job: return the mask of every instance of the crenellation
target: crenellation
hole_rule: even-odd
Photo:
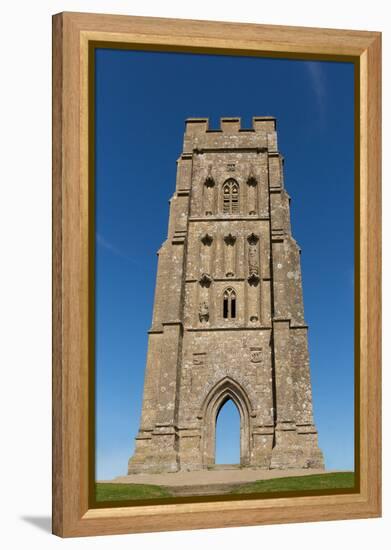
[[[220,119],[220,128],[223,133],[225,133],[230,134],[239,132],[241,128],[241,119],[238,117],[225,117]]]
[[[252,118],[252,124],[253,128],[255,131],[268,133],[271,132],[275,132],[277,128],[276,122],[276,118],[271,116],[269,116],[259,117],[257,116]]]
[[[209,129],[209,118],[188,118],[185,122],[185,136],[193,136],[205,132]]]
[[[203,133],[218,133],[225,132],[229,133],[248,132],[254,132],[268,134],[276,134],[276,118],[271,116],[256,116],[252,118],[252,126],[249,128],[242,127],[241,118],[239,117],[221,117],[220,119],[219,128],[210,128],[209,122],[209,118],[188,118],[185,122],[185,135],[199,135]]]

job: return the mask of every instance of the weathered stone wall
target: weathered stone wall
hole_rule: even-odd
[[[284,188],[282,156],[278,152],[275,120],[270,117],[254,117],[252,129],[242,130],[238,118],[221,119],[221,130],[208,130],[208,119],[189,119],[186,124],[183,152],[177,162],[176,190],[170,202],[170,215],[167,239],[160,249],[153,318],[149,338],[142,417],[134,455],[129,462],[129,472],[154,472],[204,468],[214,464],[216,419],[220,408],[231,398],[239,410],[241,422],[241,465],[268,468],[322,467],[323,459],[317,444],[317,435],[312,416],[312,399],[307,342],[307,329],[304,319],[299,249],[291,234],[289,197]]]

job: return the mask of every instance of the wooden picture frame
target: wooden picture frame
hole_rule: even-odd
[[[381,336],[381,121],[381,34],[377,32],[290,27],[75,13],[61,13],[53,17],[53,533],[62,537],[223,527],[341,519],[378,517],[381,513],[381,390],[380,386]],[[108,42],[148,49],[284,57],[299,59],[334,59],[341,57],[354,63],[356,68],[356,97],[359,107],[359,133],[356,137],[356,179],[359,191],[356,195],[359,237],[356,241],[356,326],[360,337],[355,348],[359,363],[356,385],[357,457],[357,491],[348,493],[308,496],[257,498],[242,500],[160,504],[106,508],[91,507],[90,481],[92,464],[89,442],[93,434],[90,421],[94,406],[89,393],[93,355],[89,318],[92,298],[89,283],[93,274],[89,248],[93,166],[89,152],[89,133],[92,121],[89,115],[89,83],[91,63],[91,45]]]

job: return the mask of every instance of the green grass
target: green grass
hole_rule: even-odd
[[[329,473],[262,480],[246,483],[235,487],[229,494],[261,493],[316,490],[354,488],[354,472],[337,472],[335,473]],[[135,484],[103,483],[96,483],[96,498],[97,502],[138,500],[142,500],[172,497],[173,495],[165,488],[157,485]]]
[[[274,492],[296,491],[313,490],[338,489],[354,488],[354,472],[337,472],[331,473],[319,474],[262,480],[244,484],[234,489],[231,494],[255,493]]]
[[[167,490],[157,485],[135,484],[126,484],[104,483],[96,483],[96,498],[97,502],[110,501],[133,500],[159,498],[166,497],[170,497],[171,495]]]

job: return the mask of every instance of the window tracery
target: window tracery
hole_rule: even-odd
[[[222,190],[223,192],[223,213],[232,214],[239,213],[239,185],[235,179],[231,178],[224,183]]]
[[[236,312],[237,307],[236,298],[236,291],[230,287],[224,290],[223,297],[223,319],[236,319]]]

